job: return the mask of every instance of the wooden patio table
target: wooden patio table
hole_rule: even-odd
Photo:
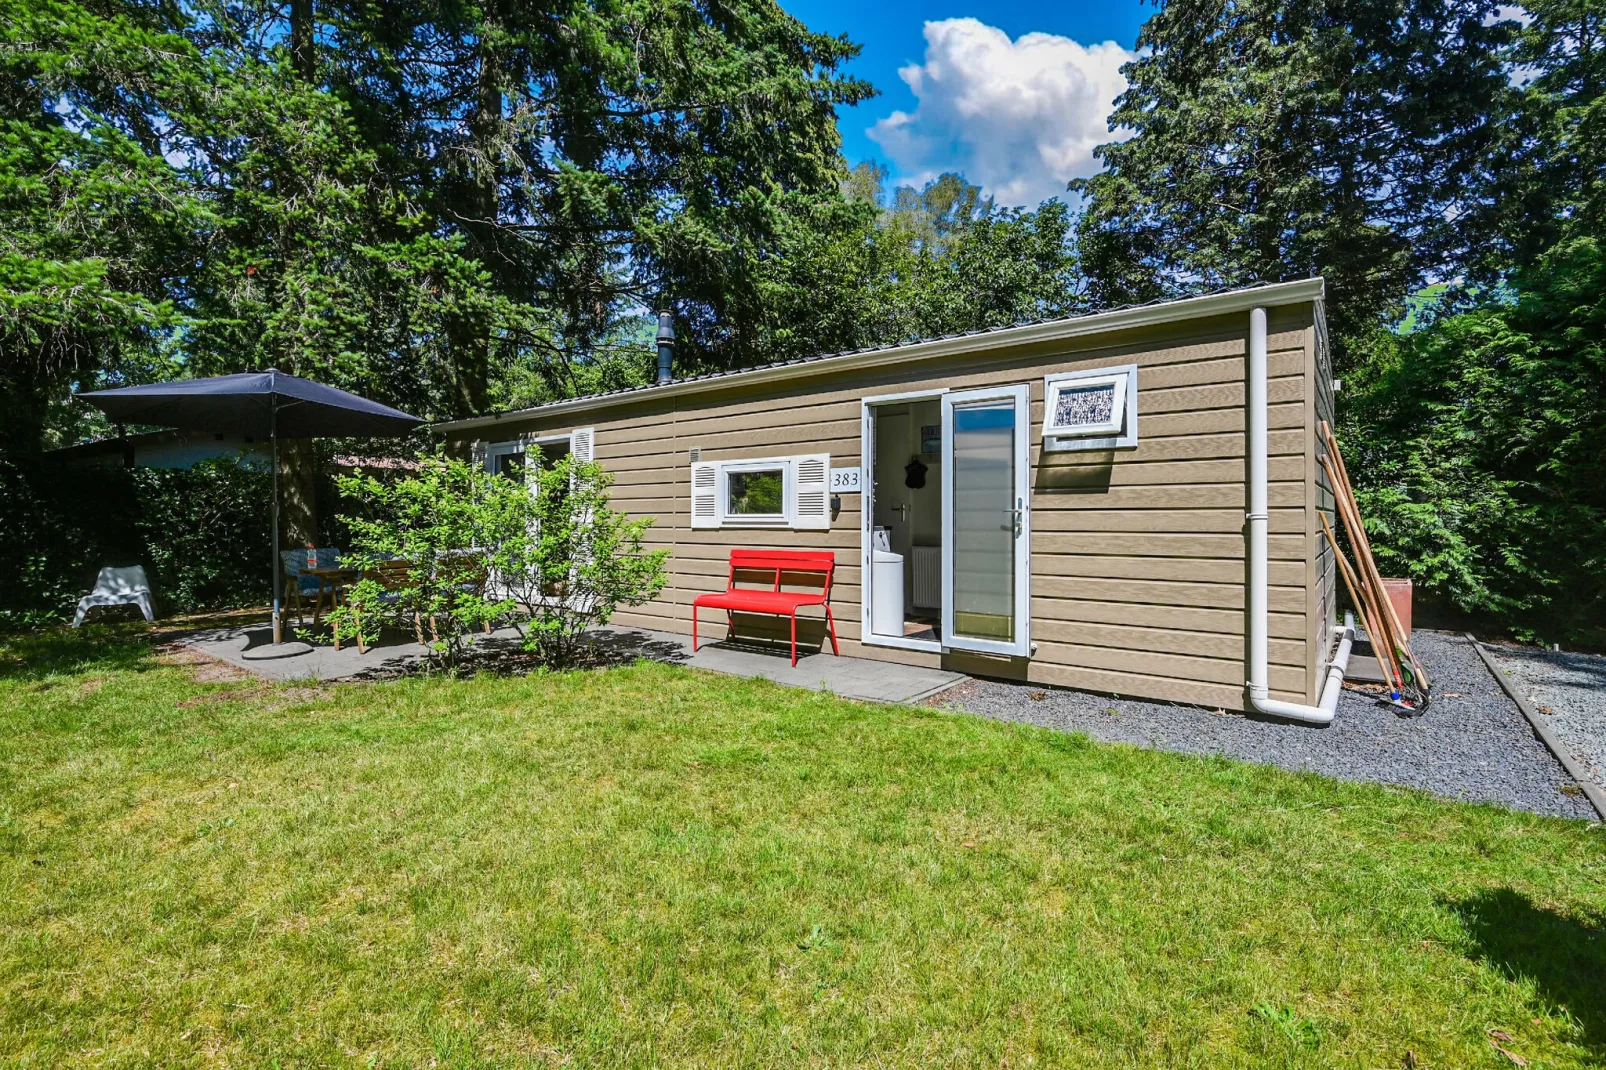
[[[360,570],[341,566],[302,568],[302,574],[316,578],[318,582],[318,589],[314,605],[313,628],[318,627],[325,591],[329,592],[331,609],[336,608],[341,593],[345,587],[358,581],[361,576]]]

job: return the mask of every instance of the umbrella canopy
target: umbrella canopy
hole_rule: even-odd
[[[154,425],[192,430],[229,431],[248,436],[289,438],[400,436],[424,423],[416,417],[351,393],[272,369],[262,371],[90,392],[77,395],[119,422]]]
[[[282,642],[281,597],[282,589],[278,521],[279,438],[400,436],[424,423],[414,416],[335,388],[272,370],[90,392],[78,395],[118,422],[155,425],[191,430],[226,431],[272,440],[273,497],[270,505],[273,581],[272,617],[273,643]]]

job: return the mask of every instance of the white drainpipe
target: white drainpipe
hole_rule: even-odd
[[[1269,698],[1268,487],[1267,313],[1263,306],[1251,309],[1247,380],[1247,413],[1249,504],[1247,515],[1249,567],[1249,676],[1246,691],[1250,707],[1261,714],[1322,725],[1332,722],[1354,638],[1354,618],[1347,612],[1344,625],[1333,628],[1339,641],[1316,706]]]

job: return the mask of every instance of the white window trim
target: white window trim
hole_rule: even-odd
[[[830,530],[829,454],[798,454],[769,457],[754,457],[715,461],[705,460],[694,461],[691,466],[692,484],[689,525],[694,528],[713,529]],[[783,512],[779,514],[750,515],[729,513],[729,474],[747,471],[768,471],[781,470],[783,482]],[[700,490],[698,482],[700,470],[713,470],[712,491]],[[712,509],[699,514],[699,503],[706,504],[712,499]],[[801,478],[799,466],[805,466],[808,479]],[[809,499],[809,510],[801,507],[805,497]]]
[[[719,526],[727,528],[793,528],[796,515],[796,490],[793,457],[718,462],[717,499],[717,514]],[[783,512],[779,514],[733,514],[728,512],[729,498],[729,477],[731,473],[772,471],[781,470],[783,480],[782,501]]]
[[[484,452],[484,469],[494,474],[496,470],[496,459],[503,456],[524,455],[532,448],[554,444],[566,444],[572,454],[577,455],[595,448],[588,446],[585,451],[576,448],[578,440],[594,441],[594,429],[587,427],[565,433],[550,435],[527,435],[511,440],[487,443]],[[589,456],[581,459],[589,460]]]
[[[1138,444],[1138,367],[1135,363],[1127,365],[1045,375],[1044,380],[1044,410],[1041,437],[1043,450],[1047,452],[1093,450],[1135,449]],[[1086,430],[1056,428],[1049,424],[1059,384],[1073,383],[1077,386],[1108,384],[1116,385],[1121,416],[1119,426],[1114,422]]]
[[[497,469],[497,461],[500,457],[511,456],[522,456],[525,452],[525,444],[521,439],[487,444],[485,451],[484,466],[486,471],[496,475]]]

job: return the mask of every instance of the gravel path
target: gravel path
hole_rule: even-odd
[[[1595,819],[1594,810],[1561,766],[1539,741],[1517,707],[1501,689],[1466,638],[1455,634],[1417,631],[1413,646],[1435,685],[1430,712],[1419,718],[1403,717],[1362,694],[1345,690],[1334,723],[1319,727],[1206,710],[988,680],[972,680],[940,696],[939,703],[993,718],[1085,733],[1094,738],[1187,753],[1218,755],[1352,780],[1378,782],[1425,789],[1450,798],[1486,802],[1565,817]]]
[[[1606,788],[1606,656],[1555,652],[1541,649],[1485,644],[1488,650],[1516,684],[1516,690],[1528,699],[1563,745],[1597,783]]]

